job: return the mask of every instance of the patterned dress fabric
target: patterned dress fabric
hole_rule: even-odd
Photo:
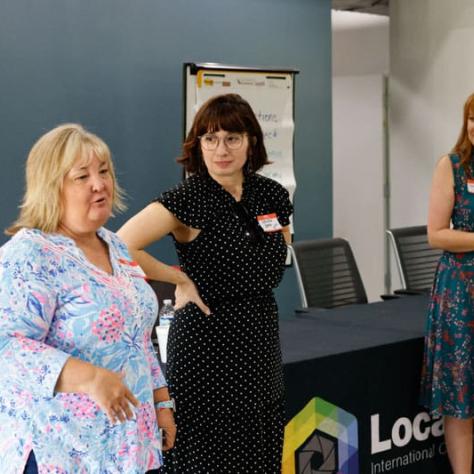
[[[89,262],[72,240],[61,235],[23,229],[0,249],[0,359],[2,363],[0,374],[0,473],[5,474],[22,474],[29,453],[33,450],[40,474],[102,474],[115,473],[140,474],[161,465],[160,441],[153,401],[153,390],[166,384],[154,353],[150,338],[157,311],[156,297],[144,278],[144,274],[131,260],[125,245],[113,233],[100,228],[98,234],[108,246],[113,275],[109,275]],[[70,355],[124,375],[125,383],[140,402],[139,408],[132,407],[135,418],[124,423],[111,424],[103,410],[85,393],[54,393],[54,387],[64,365]]]
[[[175,448],[164,456],[166,473],[187,474],[213,473],[220,474],[280,474],[283,431],[283,384],[277,308],[272,291],[280,282],[284,269],[286,246],[281,232],[265,233],[262,241],[256,242],[249,236],[249,220],[256,224],[255,216],[275,213],[281,226],[287,226],[292,209],[286,190],[275,181],[258,175],[245,177],[241,202],[247,208],[250,219],[235,211],[235,199],[209,176],[193,176],[157,199],[184,224],[202,231],[190,244],[175,243],[181,267],[196,284],[201,295],[212,311],[211,317],[203,314],[195,304],[189,304],[177,312],[169,333],[167,377],[171,393],[176,399],[178,435]]]
[[[474,286],[474,252],[454,253],[445,251],[440,259],[434,283],[429,309],[421,385],[421,403],[430,409],[433,415],[442,416],[450,416],[463,419],[472,418],[474,414]],[[468,192],[466,173],[457,155],[450,155],[455,184],[455,203],[451,218],[454,229],[470,232],[474,232],[474,194]]]

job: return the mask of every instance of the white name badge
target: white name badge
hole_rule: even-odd
[[[276,213],[272,213],[270,214],[269,214],[257,216],[257,220],[262,229],[266,232],[276,232],[282,230],[282,227],[278,221]]]
[[[474,193],[474,180],[469,179],[467,180],[467,184],[468,192],[470,193]]]

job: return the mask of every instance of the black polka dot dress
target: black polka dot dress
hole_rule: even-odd
[[[184,224],[202,230],[197,238],[188,244],[175,243],[181,267],[195,283],[203,299],[211,308],[212,316],[205,316],[193,302],[177,312],[169,333],[167,379],[177,407],[176,419],[178,430],[175,448],[165,456],[165,473],[190,474],[210,473],[221,474],[276,474],[281,472],[281,458],[283,438],[283,382],[277,308],[272,291],[281,280],[286,254],[286,246],[281,232],[257,234],[255,217],[275,213],[281,226],[287,226],[292,209],[286,190],[275,181],[258,175],[245,177],[241,202],[236,208],[235,199],[209,176],[192,176],[157,199]],[[238,209],[242,204],[246,212]]]

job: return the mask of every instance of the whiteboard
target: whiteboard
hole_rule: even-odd
[[[284,69],[264,69],[222,65],[214,63],[205,63],[201,64],[186,63],[184,67],[185,99],[185,118],[184,135],[186,136],[190,129],[195,115],[200,106],[212,96],[230,93],[236,93],[242,96],[251,106],[262,128],[265,145],[269,159],[272,163],[263,167],[258,173],[275,180],[282,184],[288,191],[292,202],[296,188],[296,183],[294,171],[294,76],[299,71]]]

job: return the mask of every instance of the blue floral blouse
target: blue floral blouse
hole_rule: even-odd
[[[34,451],[40,473],[102,473],[140,474],[161,465],[160,441],[153,401],[153,390],[166,385],[151,344],[151,334],[157,311],[157,302],[153,291],[145,281],[143,271],[131,261],[125,244],[113,233],[102,228],[97,233],[108,245],[113,274],[109,275],[89,262],[72,240],[64,236],[24,228],[0,249],[0,473],[5,474],[22,473],[30,451]],[[132,407],[135,418],[124,423],[111,424],[105,413],[88,395],[79,393],[54,393],[54,386],[69,355],[124,375],[124,381],[141,404],[138,408]]]

